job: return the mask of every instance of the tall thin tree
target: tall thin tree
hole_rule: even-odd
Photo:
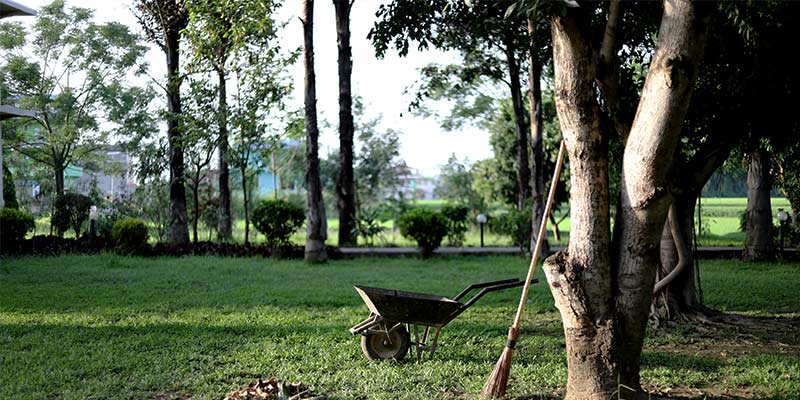
[[[307,233],[304,258],[308,262],[324,262],[327,258],[325,243],[327,236],[327,227],[320,175],[320,163],[318,155],[318,142],[319,132],[317,123],[316,94],[316,80],[314,68],[313,31],[313,14],[314,0],[304,0],[303,7],[302,21],[304,33],[304,46],[303,55],[305,71],[305,118],[306,140],[306,168],[305,177],[307,193]]]
[[[338,54],[339,92],[339,137],[340,143],[338,176],[336,182],[337,205],[339,216],[339,223],[338,240],[339,246],[351,246],[356,244],[357,239],[354,233],[355,223],[355,190],[353,164],[354,160],[354,151],[353,147],[354,129],[352,106],[351,79],[352,71],[352,55],[350,41],[350,11],[355,0],[333,0],[336,16]]]
[[[541,40],[537,40],[536,21],[533,16],[529,16],[527,20],[529,40],[529,59],[528,74],[529,88],[528,92],[529,98],[530,139],[531,155],[530,159],[531,197],[532,210],[531,215],[532,233],[530,243],[530,251],[534,251],[539,227],[544,216],[544,202],[545,190],[544,185],[543,128],[541,79],[542,71],[542,62],[539,58],[540,44]],[[548,254],[550,250],[549,243],[545,237],[541,247],[542,254]]]
[[[170,218],[168,240],[172,243],[189,243],[189,236],[186,203],[184,154],[181,143],[182,135],[180,118],[182,113],[180,88],[183,80],[180,70],[180,38],[188,23],[188,13],[185,0],[136,0],[135,7],[136,16],[149,40],[157,44],[167,56],[167,85],[161,87],[166,91],[168,105],[167,124],[167,131],[169,142],[170,186]]]

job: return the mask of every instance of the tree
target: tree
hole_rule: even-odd
[[[781,60],[788,38],[795,36],[794,25],[789,23],[800,11],[794,4],[779,2],[760,2],[756,3],[726,3],[721,6],[718,26],[709,36],[709,45],[716,50],[707,54],[694,89],[694,98],[684,123],[684,134],[673,167],[675,176],[680,176],[672,184],[674,205],[663,231],[661,243],[661,266],[658,272],[652,317],[657,320],[670,319],[708,313],[708,309],[701,304],[695,288],[694,256],[689,247],[693,240],[695,206],[702,189],[723,163],[738,167],[727,169],[747,174],[740,166],[749,160],[748,226],[750,231],[744,255],[751,258],[770,257],[772,220],[768,184],[773,168],[765,168],[761,160],[782,159],[781,148],[791,149],[797,141],[797,125],[785,103],[796,89],[796,77]]]
[[[94,152],[107,145],[109,132],[103,122],[111,122],[114,128],[124,128],[124,118],[114,112],[115,103],[129,91],[134,89],[125,84],[128,74],[143,74],[145,66],[143,58],[145,50],[138,36],[122,24],[114,22],[102,24],[94,23],[93,11],[83,8],[67,8],[62,0],[57,0],[41,8],[31,35],[27,35],[21,24],[5,22],[0,25],[0,39],[6,60],[0,72],[4,86],[4,96],[14,97],[19,106],[36,112],[38,117],[33,120],[18,120],[13,122],[15,129],[5,129],[6,135],[14,134],[9,143],[10,147],[51,169],[54,177],[56,194],[64,193],[64,170],[73,162],[90,158]],[[24,47],[30,45],[30,54]]]
[[[291,91],[292,86],[288,83],[287,67],[296,61],[297,52],[286,54],[279,45],[271,43],[269,47],[251,45],[240,50],[241,59],[234,69],[234,86],[233,101],[229,108],[229,121],[233,140],[229,152],[229,160],[232,166],[238,169],[242,187],[245,219],[245,244],[249,243],[249,214],[251,198],[247,182],[254,180],[256,173],[266,167],[265,163],[269,158],[264,153],[274,152],[280,145],[281,139],[290,128],[282,130],[280,117],[276,113],[283,113],[285,109],[284,99]]]
[[[209,110],[213,110],[214,106],[209,100],[213,98],[214,89],[209,87],[204,81],[189,81],[190,90],[185,103],[183,120],[184,130],[183,142],[180,146],[184,149],[189,168],[189,172],[187,182],[192,194],[191,200],[192,206],[191,218],[193,241],[198,243],[198,223],[201,217],[201,210],[205,208],[200,199],[200,190],[203,183],[209,179],[208,168],[213,158],[218,139],[211,134],[214,121],[208,119]],[[227,142],[227,131],[225,139]]]
[[[535,250],[538,231],[544,217],[545,195],[544,177],[545,173],[544,146],[544,130],[543,101],[541,83],[544,66],[549,62],[551,52],[546,39],[548,26],[546,19],[539,17],[539,11],[535,8],[527,16],[527,30],[529,43],[528,82],[528,96],[530,131],[530,168],[531,184],[531,225],[530,252]],[[541,254],[549,254],[550,250],[549,243],[546,238],[542,241]]]
[[[777,177],[779,182],[783,182],[780,170],[773,167],[774,161],[778,161],[778,168],[786,160],[790,160],[792,151],[798,140],[798,128],[793,108],[784,102],[791,102],[798,90],[798,80],[793,69],[784,62],[786,45],[791,45],[790,38],[799,34],[797,26],[791,22],[800,14],[800,6],[790,2],[757,2],[759,3],[727,5],[729,22],[735,26],[748,44],[753,66],[748,95],[753,99],[748,111],[752,110],[762,116],[757,123],[750,124],[740,149],[748,163],[748,197],[745,252],[743,256],[748,261],[774,258],[772,215],[770,200],[773,179]]]
[[[394,192],[400,183],[400,176],[408,173],[408,168],[405,163],[400,157],[400,145],[399,138],[400,132],[390,129],[382,132],[378,131],[376,125],[379,120],[372,120],[359,130],[359,138],[362,143],[356,162],[355,173],[357,188],[358,203],[360,208],[366,205],[376,205]]]
[[[479,213],[484,211],[485,203],[482,197],[478,194],[473,185],[473,176],[470,171],[470,167],[466,159],[462,164],[454,154],[451,154],[447,163],[441,168],[439,176],[439,181],[434,191],[437,197],[447,201],[468,206],[472,212]]]
[[[356,244],[357,237],[354,233],[356,207],[355,203],[354,160],[353,148],[354,128],[352,105],[351,80],[352,70],[352,55],[350,43],[350,11],[355,0],[332,0],[335,6],[337,31],[339,80],[339,137],[340,141],[339,156],[339,165],[336,186],[337,206],[339,217],[338,246],[352,246]]]
[[[180,89],[184,78],[180,72],[180,41],[182,34],[188,23],[188,13],[185,0],[136,0],[134,4],[137,18],[149,40],[157,44],[165,54],[167,59],[167,84],[161,86],[167,96],[167,132],[169,143],[170,191],[170,209],[169,242],[174,243],[185,243],[189,241],[187,212],[186,208],[184,152],[181,146],[183,132],[180,123],[182,113]]]
[[[430,65],[422,70],[422,83],[418,92],[416,105],[426,98],[448,98],[442,95],[457,94],[464,97],[473,97],[479,109],[485,109],[487,96],[478,90],[484,78],[496,83],[505,83],[510,93],[517,150],[517,208],[523,210],[530,195],[530,173],[528,153],[528,140],[521,80],[521,71],[529,46],[526,20],[514,16],[509,18],[503,2],[482,1],[478,2],[454,2],[447,0],[395,0],[390,4],[380,6],[377,14],[378,20],[369,34],[378,56],[382,57],[392,44],[402,56],[406,56],[411,42],[417,42],[420,49],[432,46],[444,50],[458,50],[462,56],[462,65],[443,66]],[[464,111],[470,116],[471,111],[457,105],[454,109],[456,115]]]
[[[232,229],[230,175],[228,161],[229,134],[227,80],[237,49],[243,46],[254,45],[265,45],[274,38],[277,27],[272,18],[275,11],[280,5],[280,1],[259,1],[251,0],[234,2],[223,0],[194,0],[189,3],[190,22],[186,34],[190,41],[194,55],[194,68],[202,71],[209,66],[217,78],[217,102],[216,113],[218,137],[217,141],[219,201],[218,235],[221,240],[230,240]]]
[[[618,7],[608,15],[607,10],[589,6],[562,10],[551,18],[555,79],[556,106],[570,161],[571,220],[569,249],[548,258],[543,269],[564,325],[568,370],[566,399],[610,398],[629,388],[634,393],[625,392],[626,398],[647,398],[641,389],[639,374],[640,358],[658,262],[658,244],[672,201],[669,172],[703,51],[710,10],[707,4],[676,0],[665,3],[655,48],[624,150],[620,198],[612,237],[609,195],[609,132],[601,122],[601,109],[596,94],[599,89],[602,98],[620,101],[596,82],[598,67],[593,56],[593,43],[616,50],[615,35],[605,35],[602,41],[592,36],[591,18],[606,15],[606,24],[618,20]]]
[[[218,102],[217,106],[218,132],[217,146],[218,156],[219,214],[217,231],[220,240],[227,240],[231,239],[232,229],[230,175],[228,160],[228,120],[227,87],[228,61],[234,45],[230,34],[234,20],[238,15],[238,8],[231,3],[212,0],[199,0],[190,3],[187,36],[191,42],[195,58],[209,63],[217,76],[217,94]]]
[[[356,205],[358,209],[370,208],[379,206],[382,201],[393,196],[400,183],[400,177],[410,172],[407,165],[400,157],[400,132],[390,129],[381,131],[379,127],[382,117],[372,118],[359,118],[358,127],[360,147],[355,161],[354,170],[356,201]],[[324,189],[330,191],[335,190],[336,178],[339,174],[340,158],[336,151],[329,153],[327,159],[321,160],[320,167],[320,175]],[[357,116],[363,117],[363,108],[358,102],[355,108]]]
[[[327,258],[325,243],[327,236],[327,226],[320,174],[320,164],[318,154],[318,142],[319,132],[317,123],[316,96],[316,80],[314,68],[313,14],[314,0],[304,0],[301,20],[303,25],[304,39],[303,53],[305,77],[305,118],[306,140],[306,170],[307,210],[307,232],[304,257],[307,262],[324,262]]]

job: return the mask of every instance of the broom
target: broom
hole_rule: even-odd
[[[513,351],[518,338],[520,321],[530,286],[541,249],[543,238],[546,233],[547,218],[551,209],[554,197],[556,185],[560,175],[565,149],[565,144],[562,139],[557,158],[557,162],[549,191],[545,209],[539,229],[535,246],[515,318],[509,329],[507,342],[500,358],[481,392],[481,397],[486,398],[504,397],[506,391],[511,365]]]

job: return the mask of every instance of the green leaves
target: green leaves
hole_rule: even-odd
[[[25,31],[20,22],[0,22],[0,49],[5,50],[10,50],[21,47],[25,44]]]

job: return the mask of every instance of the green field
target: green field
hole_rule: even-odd
[[[364,259],[332,262],[315,268],[298,261],[275,261],[259,258],[227,259],[208,257],[145,259],[103,255],[2,259],[0,273],[0,398],[7,399],[219,399],[227,392],[259,378],[275,377],[310,384],[313,392],[334,399],[460,399],[478,392],[500,354],[520,290],[490,294],[444,329],[437,353],[432,361],[369,362],[362,357],[357,339],[346,330],[367,316],[367,310],[353,290],[353,283],[451,295],[470,282],[522,276],[528,262],[518,257],[433,259]],[[792,317],[780,323],[791,327],[790,334],[775,336],[780,329],[739,326],[723,329],[708,325],[685,324],[652,333],[645,346],[642,376],[647,389],[661,393],[684,394],[789,399],[800,399],[800,341],[797,337],[800,297],[796,296],[796,284],[800,279],[800,264],[746,264],[735,262],[710,261],[701,263],[706,305],[747,315]],[[545,284],[534,285],[524,319],[521,339],[514,356],[510,390],[511,398],[558,395],[566,380],[564,341],[559,319]]]

